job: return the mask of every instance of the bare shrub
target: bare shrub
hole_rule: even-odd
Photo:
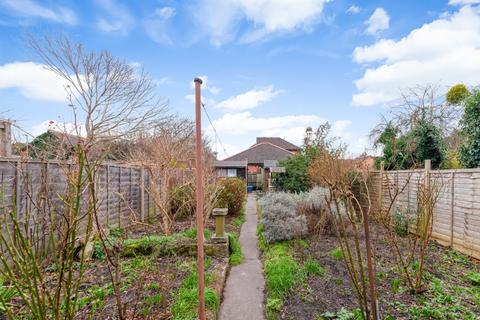
[[[153,201],[160,221],[160,226],[163,233],[170,234],[173,230],[177,219],[181,217],[192,217],[195,210],[195,185],[194,180],[195,176],[193,167],[195,158],[194,141],[194,127],[191,121],[177,117],[172,117],[166,122],[159,122],[149,130],[145,131],[138,135],[137,142],[130,152],[130,160],[140,164],[147,170],[150,178],[143,187]],[[204,191],[205,219],[206,223],[221,189],[215,178],[215,173],[213,164],[214,160],[209,151],[205,149],[204,165],[205,165],[203,181]]]
[[[297,216],[296,211],[296,204],[292,195],[284,192],[276,192],[274,193],[269,193],[260,199],[260,203],[262,210],[262,223],[264,227],[264,233],[265,241],[268,243],[285,240],[289,240],[307,235],[307,223],[305,215]]]
[[[325,198],[329,205],[327,206],[335,222],[335,230],[344,261],[357,296],[359,306],[365,319],[377,319],[376,281],[374,270],[374,256],[370,242],[369,215],[371,206],[367,182],[368,172],[357,171],[354,161],[344,160],[342,152],[320,152],[309,168],[310,178],[319,185],[328,188],[329,193]],[[366,193],[367,205],[362,205],[352,190],[355,183],[361,183]]]
[[[47,175],[41,174],[41,188],[37,194],[28,186],[32,183],[24,162],[20,166],[22,181],[17,180],[18,185],[23,183],[28,203],[22,206],[14,201],[12,208],[6,205],[4,193],[2,191],[2,210],[0,234],[0,275],[15,291],[15,295],[20,298],[26,316],[36,319],[73,319],[78,310],[78,299],[86,258],[86,245],[93,238],[93,211],[90,205],[85,205],[85,198],[90,199],[86,190],[88,183],[85,177],[85,167],[86,159],[84,150],[80,148],[73,159],[66,165],[59,164],[65,175],[65,192],[60,195],[60,203],[56,203],[49,197]],[[0,302],[8,319],[18,319],[16,305],[5,303],[0,296]],[[53,266],[50,274],[45,273],[45,267]]]
[[[431,177],[428,171],[424,173],[423,179],[419,178],[416,183],[417,197],[417,203],[416,208],[409,210],[408,215],[402,214],[402,219],[407,220],[402,224],[409,223],[399,233],[399,212],[395,206],[398,198],[406,189],[411,182],[414,171],[410,171],[403,184],[399,184],[398,179],[391,181],[386,173],[384,176],[389,186],[388,191],[388,197],[387,205],[382,207],[378,216],[380,223],[384,227],[386,240],[389,244],[396,259],[396,262],[404,277],[412,293],[421,293],[425,291],[424,278],[423,274],[425,257],[428,252],[433,226],[433,212],[443,186],[443,181]]]
[[[309,234],[320,235],[326,234],[331,235],[336,234],[335,227],[335,222],[329,208],[329,203],[325,200],[329,194],[328,189],[317,186],[309,191],[295,195],[296,205],[296,210],[298,215],[304,215],[306,218],[308,230]]]

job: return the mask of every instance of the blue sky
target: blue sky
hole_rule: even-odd
[[[480,81],[480,10],[477,6],[480,0],[389,1],[299,0],[244,0],[142,1],[98,0],[70,1],[0,0],[0,110],[3,116],[16,120],[19,125],[36,135],[47,128],[48,121],[71,121],[61,85],[58,80],[43,69],[25,42],[26,35],[65,33],[91,50],[106,49],[135,66],[142,65],[157,83],[158,94],[168,100],[172,111],[193,119],[192,80],[195,76],[204,77],[206,84],[203,88],[204,102],[228,154],[233,154],[254,143],[255,136],[279,136],[299,144],[306,126],[315,126],[327,120],[332,123],[334,133],[347,142],[351,153],[358,154],[370,145],[366,136],[380,118],[397,99],[401,89],[435,82],[443,90],[458,82],[476,86]],[[210,125],[204,117],[205,132],[214,137]],[[218,144],[219,157],[224,157],[223,148]]]

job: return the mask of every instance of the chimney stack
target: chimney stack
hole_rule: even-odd
[[[0,157],[11,157],[12,155],[12,149],[11,128],[12,122],[9,120],[4,119],[0,119]]]

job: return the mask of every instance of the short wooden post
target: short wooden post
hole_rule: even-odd
[[[21,209],[21,190],[20,192],[21,184],[21,162],[17,160],[16,164],[15,183],[15,208],[17,217],[21,217],[22,216]]]
[[[452,172],[451,175],[451,191],[451,220],[450,245],[453,249],[454,233],[454,208],[455,204],[454,200],[455,196],[455,185],[454,181],[455,177],[455,172]]]
[[[383,179],[384,173],[385,161],[381,161],[380,165],[380,169],[379,173],[380,177],[379,182],[379,190],[378,207],[379,211],[381,212],[383,207]]]
[[[429,188],[426,190],[430,189],[430,176],[431,164],[431,160],[425,160],[424,171],[424,181],[425,187]]]
[[[118,226],[120,229],[121,225],[121,218],[122,220],[121,211],[121,177],[122,173],[121,166],[118,166],[118,197],[117,195],[118,200],[118,204],[117,208],[118,212]]]
[[[132,186],[133,185],[132,178],[132,167],[130,167],[129,170],[129,205],[132,210],[133,210],[133,203]]]
[[[145,199],[144,186],[145,182],[144,175],[144,169],[142,166],[140,169],[140,184],[139,188],[140,194],[140,216],[141,222],[144,222],[145,218]]]
[[[110,167],[107,163],[106,168],[106,208],[106,222],[107,226],[109,226],[109,222],[110,208],[110,200],[109,179],[109,175]]]
[[[212,240],[219,242],[225,242],[227,239],[225,232],[225,218],[228,212],[228,208],[214,208],[212,212],[212,216],[214,216],[215,220],[215,233],[213,237],[212,236]]]

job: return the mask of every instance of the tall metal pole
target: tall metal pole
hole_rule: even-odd
[[[195,101],[196,123],[195,148],[196,154],[195,163],[196,161],[196,209],[197,231],[197,262],[198,284],[198,295],[199,307],[198,312],[200,320],[205,320],[204,282],[204,249],[203,244],[204,240],[203,225],[204,200],[203,183],[202,139],[201,124],[201,87],[202,81],[199,77],[194,79],[195,85]]]

